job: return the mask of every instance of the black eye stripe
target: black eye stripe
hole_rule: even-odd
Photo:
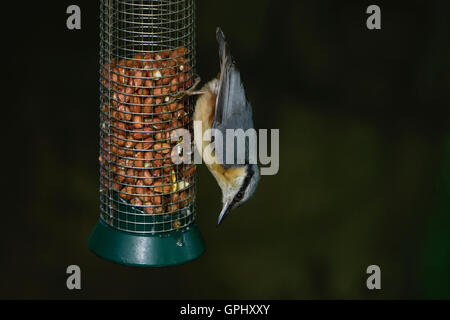
[[[247,188],[254,173],[251,166],[249,166],[247,167],[248,173],[244,180],[243,184],[238,192],[234,197],[231,204],[233,206],[235,203],[240,201],[241,200],[242,200],[244,194],[244,190]]]

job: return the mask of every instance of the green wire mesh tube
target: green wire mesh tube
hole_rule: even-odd
[[[89,240],[89,248],[100,257],[123,264],[141,266],[163,266],[179,264],[195,259],[204,251],[204,244],[195,222],[195,165],[191,163],[176,164],[173,160],[174,156],[182,157],[183,149],[176,146],[184,142],[176,133],[183,129],[192,133],[193,98],[188,96],[183,96],[183,92],[193,85],[195,66],[195,0],[122,0],[102,0],[100,19],[100,150],[99,154],[100,174],[100,218]]]

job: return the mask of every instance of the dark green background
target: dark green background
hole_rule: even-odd
[[[219,188],[204,166],[198,167],[198,223],[206,241],[207,251],[200,259],[185,265],[160,269],[142,269],[120,266],[99,259],[87,250],[87,239],[99,216],[98,171],[98,1],[69,1],[5,4],[2,21],[3,41],[3,126],[7,133],[3,135],[3,181],[0,280],[0,298],[387,298],[450,298],[450,218],[445,176],[445,137],[449,131],[448,118],[450,59],[450,2],[441,1],[374,1],[382,8],[382,30],[370,31],[365,27],[367,1],[241,1],[198,1],[198,72],[205,81],[219,72],[214,29],[220,24],[230,41],[231,48],[241,70],[249,99],[252,103],[257,128],[280,128],[280,170],[276,176],[263,176],[254,198],[229,217],[221,227],[216,227],[221,197]],[[82,9],[82,31],[70,31],[65,28],[66,7],[77,3]],[[368,291],[365,285],[367,265],[378,264],[382,271],[382,291]],[[78,264],[82,271],[82,291],[66,290],[66,266]]]

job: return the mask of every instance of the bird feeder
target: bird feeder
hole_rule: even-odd
[[[192,134],[193,98],[183,93],[193,86],[195,65],[195,0],[101,0],[100,43],[100,148],[99,156],[100,172],[100,218],[89,239],[89,248],[98,256],[117,263],[136,266],[164,266],[180,264],[196,258],[204,252],[204,243],[195,221],[195,164],[185,163],[174,164],[173,157],[184,138],[174,139],[176,130],[184,129]]]

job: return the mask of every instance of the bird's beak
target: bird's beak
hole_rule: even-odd
[[[231,207],[229,202],[226,202],[223,207],[221,212],[220,213],[218,220],[218,224],[216,225],[220,225],[224,218],[229,212],[231,208]]]

